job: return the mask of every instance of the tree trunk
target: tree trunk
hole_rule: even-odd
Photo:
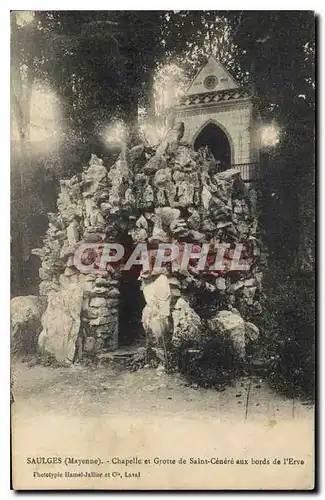
[[[26,214],[26,200],[28,185],[28,177],[31,172],[30,124],[30,107],[32,88],[34,77],[33,58],[32,53],[30,53],[25,86],[22,80],[21,69],[21,57],[19,41],[19,31],[15,12],[11,12],[11,109],[12,117],[16,124],[17,128],[21,155],[15,165],[18,171],[16,176],[14,176],[15,184],[13,187],[11,195],[15,194],[12,202],[15,206],[13,211],[17,214],[12,227],[12,256],[14,269],[17,270],[16,275],[18,289],[22,292],[26,284],[24,271],[25,259],[29,252],[28,237],[26,236],[23,217],[24,211]]]
[[[155,104],[154,87],[154,83],[155,67],[154,67],[149,71],[148,80],[148,114],[149,118],[154,117],[155,115]]]

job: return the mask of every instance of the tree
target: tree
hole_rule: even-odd
[[[18,12],[13,11],[11,14],[11,37],[12,41],[11,46],[11,107],[12,117],[16,124],[22,155],[25,161],[25,168],[29,166],[30,132],[30,104],[32,88],[35,76],[34,60],[36,21],[33,17],[26,19]],[[21,181],[23,184],[23,173],[21,170]]]
[[[313,12],[244,11],[241,21],[235,35],[235,42],[241,49],[238,56],[242,68],[250,73],[256,89],[256,99],[264,121],[272,119],[276,121],[280,129],[280,142],[271,155],[268,168],[269,180],[277,195],[282,201],[283,210],[278,212],[278,219],[274,224],[278,237],[278,249],[286,249],[281,255],[281,260],[292,266],[296,257],[301,238],[301,229],[306,226],[301,201],[306,191],[311,193],[314,180],[314,133],[315,111],[315,78],[314,61],[315,21]],[[237,24],[237,18],[230,13],[229,20],[234,28]],[[283,235],[278,232],[282,225]]]

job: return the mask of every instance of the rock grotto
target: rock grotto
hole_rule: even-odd
[[[58,362],[74,363],[88,359],[95,361],[123,346],[151,346],[162,360],[169,349],[203,345],[210,334],[229,340],[240,359],[245,359],[247,344],[256,341],[260,332],[262,285],[262,253],[256,209],[257,199],[255,190],[246,186],[241,179],[239,171],[233,168],[219,172],[213,156],[205,146],[197,151],[181,141],[185,126],[181,123],[172,128],[156,148],[139,145],[130,149],[124,146],[117,160],[111,167],[106,167],[101,159],[93,155],[82,173],[61,181],[56,213],[48,214],[49,224],[42,248],[32,251],[41,258],[39,295],[46,304],[41,320],[42,327],[38,339],[38,349],[54,356]],[[106,242],[118,242],[130,251],[139,241],[148,245],[150,256],[155,255],[159,242],[180,244],[229,243],[231,248],[238,242],[244,244],[250,270],[242,272],[231,271],[199,272],[195,269],[195,263],[185,270],[167,264],[159,270],[140,271],[123,271],[121,266],[108,266],[103,272],[81,272],[75,267],[74,256],[81,244],[96,243],[99,249]]]

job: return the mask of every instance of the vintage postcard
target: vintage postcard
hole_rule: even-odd
[[[315,273],[314,251],[315,183],[315,14],[311,11],[151,11],[125,10],[65,11],[11,11],[11,383],[12,489],[19,490],[306,490],[314,489]]]

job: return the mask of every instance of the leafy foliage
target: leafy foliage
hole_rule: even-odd
[[[269,361],[268,377],[272,385],[278,390],[292,397],[302,397],[314,400],[315,382],[315,283],[313,277],[310,273],[305,274],[277,275],[275,280],[270,274],[268,285],[268,296],[269,302],[265,319],[267,330],[267,338],[264,348]]]

